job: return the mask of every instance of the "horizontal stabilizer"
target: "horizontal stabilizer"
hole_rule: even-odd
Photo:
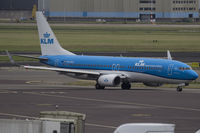
[[[14,54],[14,56],[24,57],[27,58],[31,58],[41,60],[48,60],[48,58],[34,57],[36,56],[23,55]]]

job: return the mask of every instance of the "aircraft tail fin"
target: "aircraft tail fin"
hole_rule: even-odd
[[[40,42],[41,50],[42,55],[75,55],[75,54],[62,48],[55,36],[48,23],[42,12],[38,12],[40,11],[36,12],[36,17],[38,30]]]

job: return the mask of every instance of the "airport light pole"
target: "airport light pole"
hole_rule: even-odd
[[[42,0],[42,12],[45,16],[45,0]]]
[[[64,3],[63,2],[64,6],[64,23],[66,20],[65,21],[66,18],[66,13],[65,15],[66,9],[65,4],[65,0],[63,1]]]
[[[154,17],[153,12],[155,8],[154,9],[155,0],[151,0],[151,5],[150,9],[151,7],[150,18],[150,22],[152,22],[153,23],[155,18]]]
[[[43,7],[43,11],[44,9],[44,0],[43,1],[43,5],[42,3]]]
[[[150,18],[150,22],[152,19],[152,10],[153,4],[153,0],[151,0],[151,9]]]

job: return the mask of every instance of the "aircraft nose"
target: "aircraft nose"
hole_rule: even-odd
[[[192,80],[196,80],[198,78],[198,74],[194,71],[192,71],[191,74],[191,78]]]

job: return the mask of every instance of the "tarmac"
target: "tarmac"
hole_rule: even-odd
[[[105,90],[97,90],[92,86],[69,86],[68,83],[76,81],[73,79],[55,72],[43,71],[25,70],[21,68],[15,68],[11,67],[5,68],[0,68],[0,118],[8,118],[23,119],[35,117],[39,117],[40,111],[51,111],[56,110],[56,105],[59,105],[58,110],[63,111],[71,111],[86,114],[86,126],[85,133],[114,133],[115,128],[125,123],[169,123],[176,124],[176,133],[195,133],[200,127],[200,89],[184,89],[183,92],[176,92],[176,88],[134,88],[130,90],[122,90],[119,88],[108,88]]]

